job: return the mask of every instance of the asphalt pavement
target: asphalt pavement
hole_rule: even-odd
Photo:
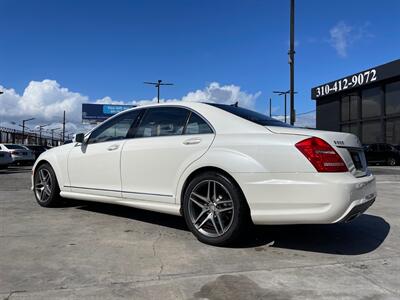
[[[362,216],[350,223],[329,225],[274,226],[257,226],[237,246],[230,248],[214,247],[199,243],[188,230],[182,218],[115,205],[70,201],[60,208],[43,208],[36,204],[30,185],[30,167],[16,167],[6,171],[0,170],[0,299],[166,299],[400,299],[400,167],[371,167],[377,178],[378,198],[372,207]]]

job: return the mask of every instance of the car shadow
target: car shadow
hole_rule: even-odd
[[[243,238],[235,244],[229,247],[234,248],[255,248],[256,251],[264,251],[267,247],[298,250],[322,253],[344,255],[359,255],[371,252],[378,248],[386,238],[390,231],[390,224],[380,217],[368,214],[364,214],[351,222],[325,225],[285,225],[263,226],[250,226]],[[184,231],[189,231],[182,217],[170,215],[117,205],[82,201],[72,201],[68,200],[65,206],[75,207],[82,210],[103,214],[111,215],[167,227]]]
[[[364,214],[352,221],[347,223],[342,223],[322,225],[293,225],[255,226],[253,230],[247,234],[245,239],[239,242],[236,247],[261,247],[267,245],[274,248],[279,248],[331,254],[348,255],[358,255],[368,253],[373,251],[381,245],[388,235],[390,231],[390,225],[381,217],[368,214]],[[259,248],[260,251],[264,249]]]
[[[143,222],[154,224],[156,225],[168,227],[179,230],[188,231],[188,229],[183,218],[179,216],[175,216],[161,213],[138,209],[126,206],[103,203],[98,203],[86,201],[76,200],[68,200],[64,202],[63,207],[75,207],[81,210],[90,211],[96,213],[111,215]]]

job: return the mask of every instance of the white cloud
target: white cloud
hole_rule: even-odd
[[[249,108],[254,108],[255,102],[257,98],[261,95],[261,91],[254,94],[250,94],[241,90],[239,86],[232,85],[228,85],[222,86],[216,82],[212,82],[207,87],[202,90],[197,90],[194,92],[189,92],[186,96],[182,97],[181,101],[206,102],[219,103],[228,104],[232,104],[238,101],[241,106]]]
[[[157,101],[157,98],[150,99],[132,100],[128,101],[114,100],[110,97],[106,95],[103,99],[92,100],[88,97],[77,92],[73,92],[62,86],[54,80],[45,80],[41,81],[31,81],[25,89],[22,95],[18,94],[13,88],[6,88],[0,85],[0,90],[4,92],[0,97],[0,126],[5,126],[17,129],[19,128],[18,124],[25,118],[36,118],[26,125],[33,129],[37,124],[51,124],[45,128],[60,128],[64,109],[66,111],[67,125],[67,130],[73,132],[88,128],[81,124],[81,107],[82,103],[121,104],[127,104],[142,105]],[[231,104],[238,101],[241,106],[250,108],[254,108],[256,99],[261,95],[260,91],[253,94],[242,91],[240,87],[235,85],[222,85],[216,82],[213,82],[204,88],[191,92],[179,99],[162,99],[161,102],[180,101],[185,101],[227,103]]]
[[[331,28],[329,32],[330,36],[329,42],[336,51],[339,56],[344,58],[347,57],[349,47],[353,45],[355,42],[364,38],[371,38],[374,36],[369,31],[370,22],[366,22],[360,26],[354,26],[350,25],[343,21],[339,21],[335,26]]]
[[[110,98],[112,97],[107,96],[101,99],[96,100],[95,103],[100,104],[111,104],[120,105],[127,104],[122,101],[117,101]]]
[[[336,24],[333,28],[330,29],[330,41],[331,45],[335,48],[339,56],[344,57],[348,56],[347,55],[347,49],[349,45],[353,28],[345,23],[344,21],[340,21],[340,22]]]
[[[41,122],[50,122],[61,119],[64,109],[72,122],[79,122],[81,114],[80,111],[81,104],[89,101],[88,97],[82,95],[78,93],[69,91],[67,88],[61,87],[55,80],[44,80],[40,82],[36,81],[31,81],[25,89],[22,95],[17,94],[14,89],[7,89],[2,86],[0,88],[4,93],[0,98],[0,118],[4,121],[16,121],[26,118],[34,117]]]

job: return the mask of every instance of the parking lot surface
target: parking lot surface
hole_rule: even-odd
[[[366,213],[351,223],[330,225],[272,226],[257,226],[238,246],[231,248],[212,247],[198,242],[186,227],[182,218],[113,205],[71,201],[61,208],[43,208],[36,204],[33,194],[30,190],[30,167],[15,167],[6,171],[0,170],[0,299],[114,299],[118,298],[145,299],[379,299],[400,299],[400,168],[371,167],[377,178],[378,199]]]

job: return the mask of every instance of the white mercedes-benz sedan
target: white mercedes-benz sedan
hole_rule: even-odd
[[[86,134],[77,134],[73,143],[51,149],[40,155],[33,168],[32,187],[38,203],[43,207],[56,206],[61,197],[119,204],[154,211],[183,216],[189,228],[200,241],[215,245],[223,245],[235,241],[251,222],[255,224],[324,224],[348,221],[363,213],[376,199],[375,179],[368,170],[362,146],[358,138],[352,134],[295,128],[259,113],[236,106],[217,104],[176,102],[138,107],[115,115]]]

